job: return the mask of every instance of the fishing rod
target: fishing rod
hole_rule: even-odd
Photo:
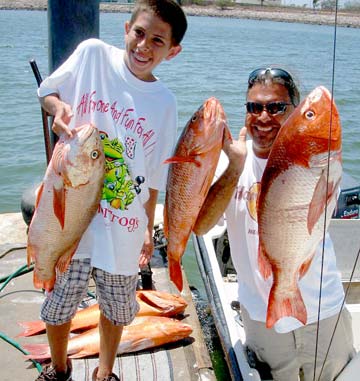
[[[327,177],[325,198],[327,197],[329,185],[330,169],[330,157],[332,129],[333,103],[334,95],[335,70],[336,54],[337,30],[338,6],[338,0],[336,0],[335,3],[334,29],[332,71],[331,94],[331,101],[330,116],[329,129],[327,167]],[[320,278],[319,301],[316,336],[313,381],[316,381],[316,369],[318,349],[319,339],[320,316],[321,306],[322,287],[324,262],[325,246],[326,223],[327,219],[327,209],[325,206],[324,217],[323,242],[322,245],[322,256]],[[346,299],[350,289],[351,284],[360,254],[360,248],[359,248],[347,286],[345,291],[344,296],[330,340],[322,366],[319,374],[317,380],[320,381],[323,370],[328,357],[338,324],[345,305]]]
[[[52,155],[51,140],[50,136],[48,120],[48,116],[49,116],[45,110],[41,106],[41,111],[43,127],[43,132],[45,147],[46,156],[47,164],[49,163]],[[29,62],[36,80],[37,82],[38,88],[42,82],[42,78],[36,62],[35,59],[31,59]]]

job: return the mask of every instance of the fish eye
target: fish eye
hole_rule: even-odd
[[[307,110],[309,111],[306,111],[305,115],[306,119],[311,120],[315,119],[315,112],[311,110]]]
[[[91,158],[93,159],[97,159],[99,156],[99,152],[96,150],[95,150],[91,152]]]
[[[195,113],[192,118],[191,121],[192,122],[196,122],[197,118],[198,120],[198,115],[199,114]]]

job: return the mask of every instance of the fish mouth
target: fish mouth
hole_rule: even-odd
[[[91,138],[94,133],[97,133],[97,129],[92,125],[91,124],[87,124],[76,128],[74,129],[76,134],[78,138],[79,144],[81,145],[85,144],[87,140]]]
[[[207,100],[203,106],[204,110],[204,115],[205,119],[211,120],[213,119],[218,120],[220,119],[225,121],[226,120],[225,113],[222,106],[220,102],[217,98],[213,97],[212,97]]]

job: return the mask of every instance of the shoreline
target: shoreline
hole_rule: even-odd
[[[281,22],[299,23],[325,25],[334,25],[335,19],[335,12],[320,10],[314,10],[307,8],[294,7],[256,6],[235,4],[222,9],[214,5],[207,6],[189,5],[184,5],[182,8],[187,16],[197,16],[222,17],[244,19],[263,20]],[[47,10],[47,0],[0,0],[0,10]],[[338,10],[337,17],[337,26],[341,27],[360,28],[360,12],[357,10],[348,11]],[[109,12],[130,13],[133,6],[132,4],[106,3],[100,3],[100,12]]]

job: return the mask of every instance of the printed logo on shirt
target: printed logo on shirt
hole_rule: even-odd
[[[246,206],[249,214],[252,219],[257,222],[257,202],[260,191],[261,183],[259,182],[255,182],[257,183],[252,184],[249,190],[248,190],[243,186],[237,188],[234,196],[235,200],[243,200],[246,202]]]
[[[110,140],[105,132],[100,132],[100,136],[102,140],[105,156],[105,175],[102,196],[102,200],[107,200],[114,209],[126,210],[133,201],[136,195],[141,192],[140,185],[145,182],[145,178],[141,176],[137,176],[133,182],[127,165],[123,156],[124,151],[134,157],[134,152],[135,144],[132,145],[132,149],[126,148],[126,150],[121,142],[117,138]]]
[[[81,118],[86,114],[90,114],[95,112],[100,113],[110,113],[115,126],[120,126],[130,133],[130,131],[141,139],[144,148],[145,156],[149,155],[153,150],[156,141],[155,138],[155,133],[152,129],[146,130],[146,119],[143,117],[138,117],[134,109],[125,107],[117,104],[117,101],[112,102],[108,101],[108,102],[101,99],[97,99],[96,94],[96,90],[88,93],[83,94],[76,108],[77,113]]]

